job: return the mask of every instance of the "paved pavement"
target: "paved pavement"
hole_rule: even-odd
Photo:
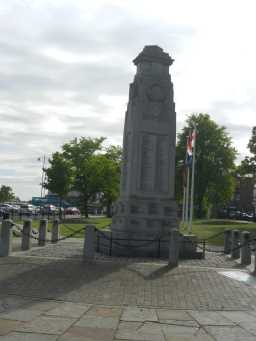
[[[5,299],[5,304],[9,303],[10,307],[0,314],[0,340],[49,341],[57,340],[62,341],[94,341],[130,340],[167,341],[171,340],[182,341],[196,341],[232,340],[255,341],[256,335],[256,328],[255,324],[256,312],[239,312],[227,311],[219,312],[213,311],[181,310],[153,308],[130,306],[126,307],[94,305],[71,302],[67,301],[45,300],[40,301],[11,296]]]
[[[212,341],[227,340],[256,341],[256,290],[252,280],[251,285],[223,276],[221,272],[230,268],[234,270],[237,266],[235,262],[214,254],[207,254],[207,259],[182,261],[178,268],[171,269],[166,262],[157,260],[122,259],[97,256],[94,262],[84,262],[81,257],[82,241],[68,240],[55,245],[49,245],[26,252],[16,251],[12,257],[0,258],[0,340],[12,341],[27,340],[93,341],[112,340],[119,341],[160,340],[167,341],[171,340],[180,341],[191,340]]]

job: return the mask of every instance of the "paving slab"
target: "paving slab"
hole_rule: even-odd
[[[4,296],[0,296],[0,312],[8,312],[31,303],[31,299],[22,297],[22,295],[14,295],[16,296],[9,295],[3,292],[2,295]]]
[[[158,323],[152,324],[147,324],[146,328],[145,326],[144,328],[144,323],[138,322],[121,322],[119,325],[118,329],[115,336],[117,339],[128,340],[137,340],[154,341],[158,340],[161,341],[165,341],[164,335]]]
[[[104,328],[82,327],[75,326],[70,328],[67,332],[58,339],[58,341],[108,341],[112,341],[114,337],[115,330],[114,329]]]
[[[238,326],[205,326],[205,330],[212,336],[214,337],[216,341],[255,341],[255,336],[252,335],[252,334]]]
[[[35,300],[31,300],[21,306],[22,308],[26,308],[43,312],[47,312],[48,311],[56,308],[63,304],[63,302],[55,301],[45,301]]]
[[[8,320],[4,320],[0,319],[0,335],[4,335],[9,333],[10,332],[14,330],[22,325],[22,322],[18,321]]]
[[[255,323],[256,321],[256,317],[247,312],[239,311],[226,311],[224,312],[220,312],[220,315],[224,316],[227,320],[228,319],[234,323],[248,322]]]
[[[97,306],[93,306],[86,312],[85,316],[91,316],[110,317],[115,317],[119,318],[121,314],[122,310],[122,308],[118,307],[105,307]]]
[[[244,321],[240,322],[239,325],[240,326],[244,329],[249,332],[255,336],[255,341],[256,339],[256,319],[253,321],[247,321],[249,322]]]
[[[220,312],[206,311],[189,311],[189,314],[201,325],[232,325],[236,324],[229,319],[224,316],[224,312],[222,315]]]
[[[44,316],[40,316],[32,321],[25,324],[24,324],[16,329],[18,331],[34,333],[59,334],[63,334],[75,321],[75,319],[71,319],[56,317]]]
[[[201,332],[193,336],[189,335],[185,336],[180,335],[166,336],[166,341],[215,341],[215,339],[208,335],[204,332]]]
[[[75,326],[82,327],[102,328],[109,329],[115,329],[117,326],[119,322],[119,319],[117,318],[111,317],[91,316],[87,316],[89,317],[84,316],[84,317],[79,320],[79,321],[75,323]]]
[[[181,325],[181,323],[177,323],[177,325],[169,324],[161,324],[161,329],[163,332],[166,338],[174,336],[196,336],[199,331],[199,327],[197,325],[197,327],[189,325],[183,324],[185,325]]]
[[[14,320],[19,321],[28,322],[26,321],[31,321],[37,317],[41,315],[41,312],[36,310],[22,309],[17,309],[4,313],[0,313],[0,319]]]
[[[142,321],[140,322],[147,321],[158,321],[158,318],[155,309],[144,308],[136,307],[126,307],[125,309],[124,307],[123,313],[121,317],[121,320],[126,321],[136,321],[134,322]]]
[[[55,335],[49,335],[33,333],[25,333],[13,332],[0,338],[1,341],[55,341],[57,340],[57,336]]]
[[[60,316],[65,317],[78,318],[80,317],[91,308],[91,305],[87,305],[77,304],[70,302],[65,302],[60,304],[55,308],[50,310],[45,313],[47,315]]]
[[[156,312],[158,316],[159,320],[182,320],[180,321],[186,320],[190,320],[194,319],[188,314],[188,312],[180,310],[162,309],[156,309]]]
[[[199,323],[197,321],[193,320],[161,320],[160,319],[159,323],[164,326],[165,325],[177,326],[192,327],[199,328]]]

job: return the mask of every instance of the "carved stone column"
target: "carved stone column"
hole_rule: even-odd
[[[133,61],[137,68],[136,74],[133,82],[130,86],[129,99],[125,120],[123,139],[123,161],[121,179],[120,197],[115,206],[112,228],[113,237],[132,239],[160,239],[169,240],[169,233],[172,228],[178,228],[176,210],[176,204],[174,199],[175,177],[176,116],[173,95],[173,86],[169,72],[169,68],[174,60],[158,46],[146,46],[143,50]],[[152,245],[145,248],[133,247],[133,254],[141,253],[146,256],[155,254],[156,244],[152,241]],[[168,243],[166,243],[166,252],[168,255]]]

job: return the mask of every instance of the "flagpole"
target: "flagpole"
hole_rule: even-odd
[[[185,215],[185,224],[188,229],[189,210],[189,195],[190,179],[190,168],[188,165],[187,170],[187,174],[186,191],[186,201],[185,208],[186,206]]]
[[[183,189],[183,197],[182,212],[182,226],[184,226],[185,220],[185,213],[186,197],[186,187],[184,184]]]
[[[191,184],[191,191],[190,208],[189,226],[189,234],[191,234],[192,230],[193,213],[194,205],[194,183],[195,171],[196,153],[196,139],[197,135],[196,126],[194,129],[194,143],[193,150],[192,167]]]

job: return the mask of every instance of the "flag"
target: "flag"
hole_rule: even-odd
[[[193,152],[192,141],[192,134],[189,134],[189,136],[187,138],[186,155],[185,160],[185,164],[188,168],[189,167],[192,165]]]
[[[185,164],[188,168],[189,167],[192,165],[193,157],[193,150],[195,143],[196,136],[196,132],[194,129],[193,132],[189,134],[189,136],[187,138],[186,156],[185,160]]]
[[[196,137],[196,130],[194,129],[191,135],[191,140],[192,148],[194,148]]]

